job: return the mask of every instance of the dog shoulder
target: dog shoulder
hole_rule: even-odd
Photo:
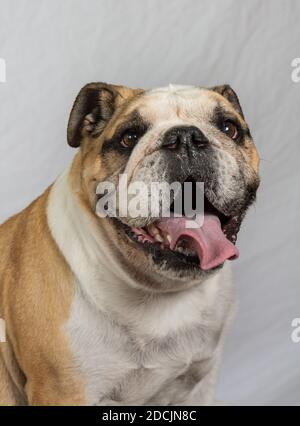
[[[84,402],[82,387],[79,379],[71,372],[73,363],[67,340],[61,329],[69,315],[74,291],[74,280],[72,272],[55,242],[50,231],[47,218],[47,209],[51,187],[22,212],[8,220],[0,229],[0,244],[3,249],[0,258],[0,275],[1,316],[5,319],[8,340],[18,363],[20,369],[28,379],[26,386],[26,392],[28,400],[31,404],[59,404],[58,395],[65,394],[69,404]],[[55,382],[56,374],[61,377],[60,383]],[[45,402],[43,395],[47,395],[48,400]],[[76,401],[72,400],[72,395],[76,395]],[[45,383],[48,389],[42,388]]]

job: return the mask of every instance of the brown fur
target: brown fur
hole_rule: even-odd
[[[68,343],[61,329],[63,323],[67,319],[73,292],[72,274],[52,238],[46,220],[46,206],[50,189],[23,211],[3,224],[0,229],[0,245],[3,251],[0,260],[0,309],[1,317],[5,318],[7,331],[7,342],[0,344],[0,403],[13,405],[23,402],[33,405],[42,405],[79,404],[84,403],[83,384],[74,375],[74,363],[68,349]]]

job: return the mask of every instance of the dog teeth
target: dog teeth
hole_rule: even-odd
[[[164,241],[162,235],[160,234],[160,230],[153,224],[152,224],[147,227],[147,230],[152,237],[158,242],[162,243]]]
[[[158,233],[154,235],[154,239],[159,242],[162,243],[164,241],[162,237],[159,233]]]
[[[169,247],[171,243],[171,238],[168,234],[164,233],[163,235],[164,243],[167,247]]]
[[[148,234],[157,242],[162,243],[165,248],[169,247],[171,243],[171,239],[170,235],[165,233],[161,233],[161,230],[154,225],[156,224],[149,224],[145,229]]]
[[[156,236],[154,235],[159,234],[159,231],[157,227],[153,224],[152,224],[147,227],[147,231],[153,236]]]

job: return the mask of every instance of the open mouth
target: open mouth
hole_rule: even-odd
[[[131,227],[125,226],[127,235],[140,246],[152,254],[158,259],[165,261],[170,260],[174,263],[178,262],[178,266],[185,266],[196,267],[206,271],[217,268],[223,265],[226,259],[232,260],[238,257],[239,253],[235,245],[236,235],[238,231],[239,225],[235,217],[229,217],[222,214],[205,196],[204,203],[204,211],[203,222],[200,227],[196,219],[187,218],[186,216],[176,217],[172,214],[172,204],[170,208],[170,217],[159,218],[152,223],[144,227]]]

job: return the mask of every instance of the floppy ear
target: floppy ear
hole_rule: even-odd
[[[73,147],[79,147],[84,136],[89,135],[93,136],[102,132],[106,125],[113,115],[117,107],[135,95],[140,91],[120,86],[112,85],[104,83],[90,83],[83,87],[76,98],[71,111],[68,124],[67,135],[68,144]]]
[[[218,93],[228,100],[241,116],[244,118],[244,116],[238,97],[234,90],[232,89],[230,85],[226,84],[218,86],[216,86],[210,89]]]

